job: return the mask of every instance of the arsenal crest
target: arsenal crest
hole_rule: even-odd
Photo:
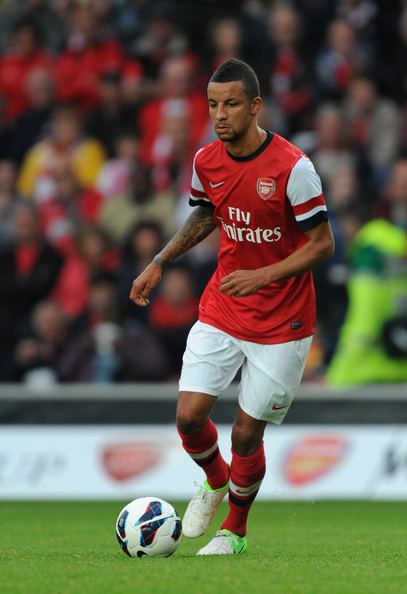
[[[270,178],[259,178],[257,181],[257,191],[262,200],[267,200],[272,197],[275,192],[276,188],[276,183],[274,179]]]
[[[293,486],[299,487],[316,481],[342,463],[346,455],[349,448],[349,444],[344,436],[324,435],[311,435],[299,439],[288,452],[283,465],[283,473],[287,482]]]

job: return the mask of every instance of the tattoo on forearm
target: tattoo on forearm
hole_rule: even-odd
[[[215,228],[216,224],[213,217],[213,209],[199,206],[194,209],[194,211],[186,221],[182,227],[164,248],[155,258],[155,262],[160,264],[171,261],[184,253],[207,237]]]

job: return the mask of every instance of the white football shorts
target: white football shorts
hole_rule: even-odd
[[[278,344],[260,344],[238,339],[212,326],[198,321],[191,329],[188,337],[179,384],[179,391],[198,392],[208,394],[216,397],[229,386],[241,367],[241,379],[238,399],[240,408],[253,418],[277,424],[282,422],[296,393],[299,386],[312,340],[312,336],[297,340]]]

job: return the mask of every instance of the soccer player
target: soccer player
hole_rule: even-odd
[[[311,269],[331,256],[334,244],[319,178],[311,162],[302,151],[277,134],[259,128],[257,119],[262,103],[257,76],[249,64],[232,58],[219,66],[210,79],[207,90],[210,116],[219,139],[197,151],[193,166],[190,204],[196,208],[178,232],[133,283],[130,298],[140,306],[148,305],[150,291],[159,283],[163,267],[201,241],[218,226],[221,236],[217,268],[202,295],[199,307],[199,320],[190,331],[184,356],[177,410],[177,427],[185,450],[206,474],[206,480],[188,505],[183,521],[183,533],[189,537],[198,537],[206,531],[221,500],[228,492],[229,512],[215,536],[197,555],[243,553],[247,548],[247,517],[265,474],[263,435],[267,423],[280,424],[286,415],[300,382],[315,326],[315,299]],[[238,407],[232,431],[232,459],[229,467],[219,451],[216,428],[210,417],[216,398],[232,381],[241,367]]]

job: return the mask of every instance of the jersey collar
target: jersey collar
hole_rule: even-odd
[[[226,150],[227,155],[231,158],[236,161],[242,162],[249,161],[257,157],[268,147],[274,136],[272,132],[266,129],[266,134],[267,134],[266,138],[262,144],[252,153],[248,155],[240,157],[233,155]]]

